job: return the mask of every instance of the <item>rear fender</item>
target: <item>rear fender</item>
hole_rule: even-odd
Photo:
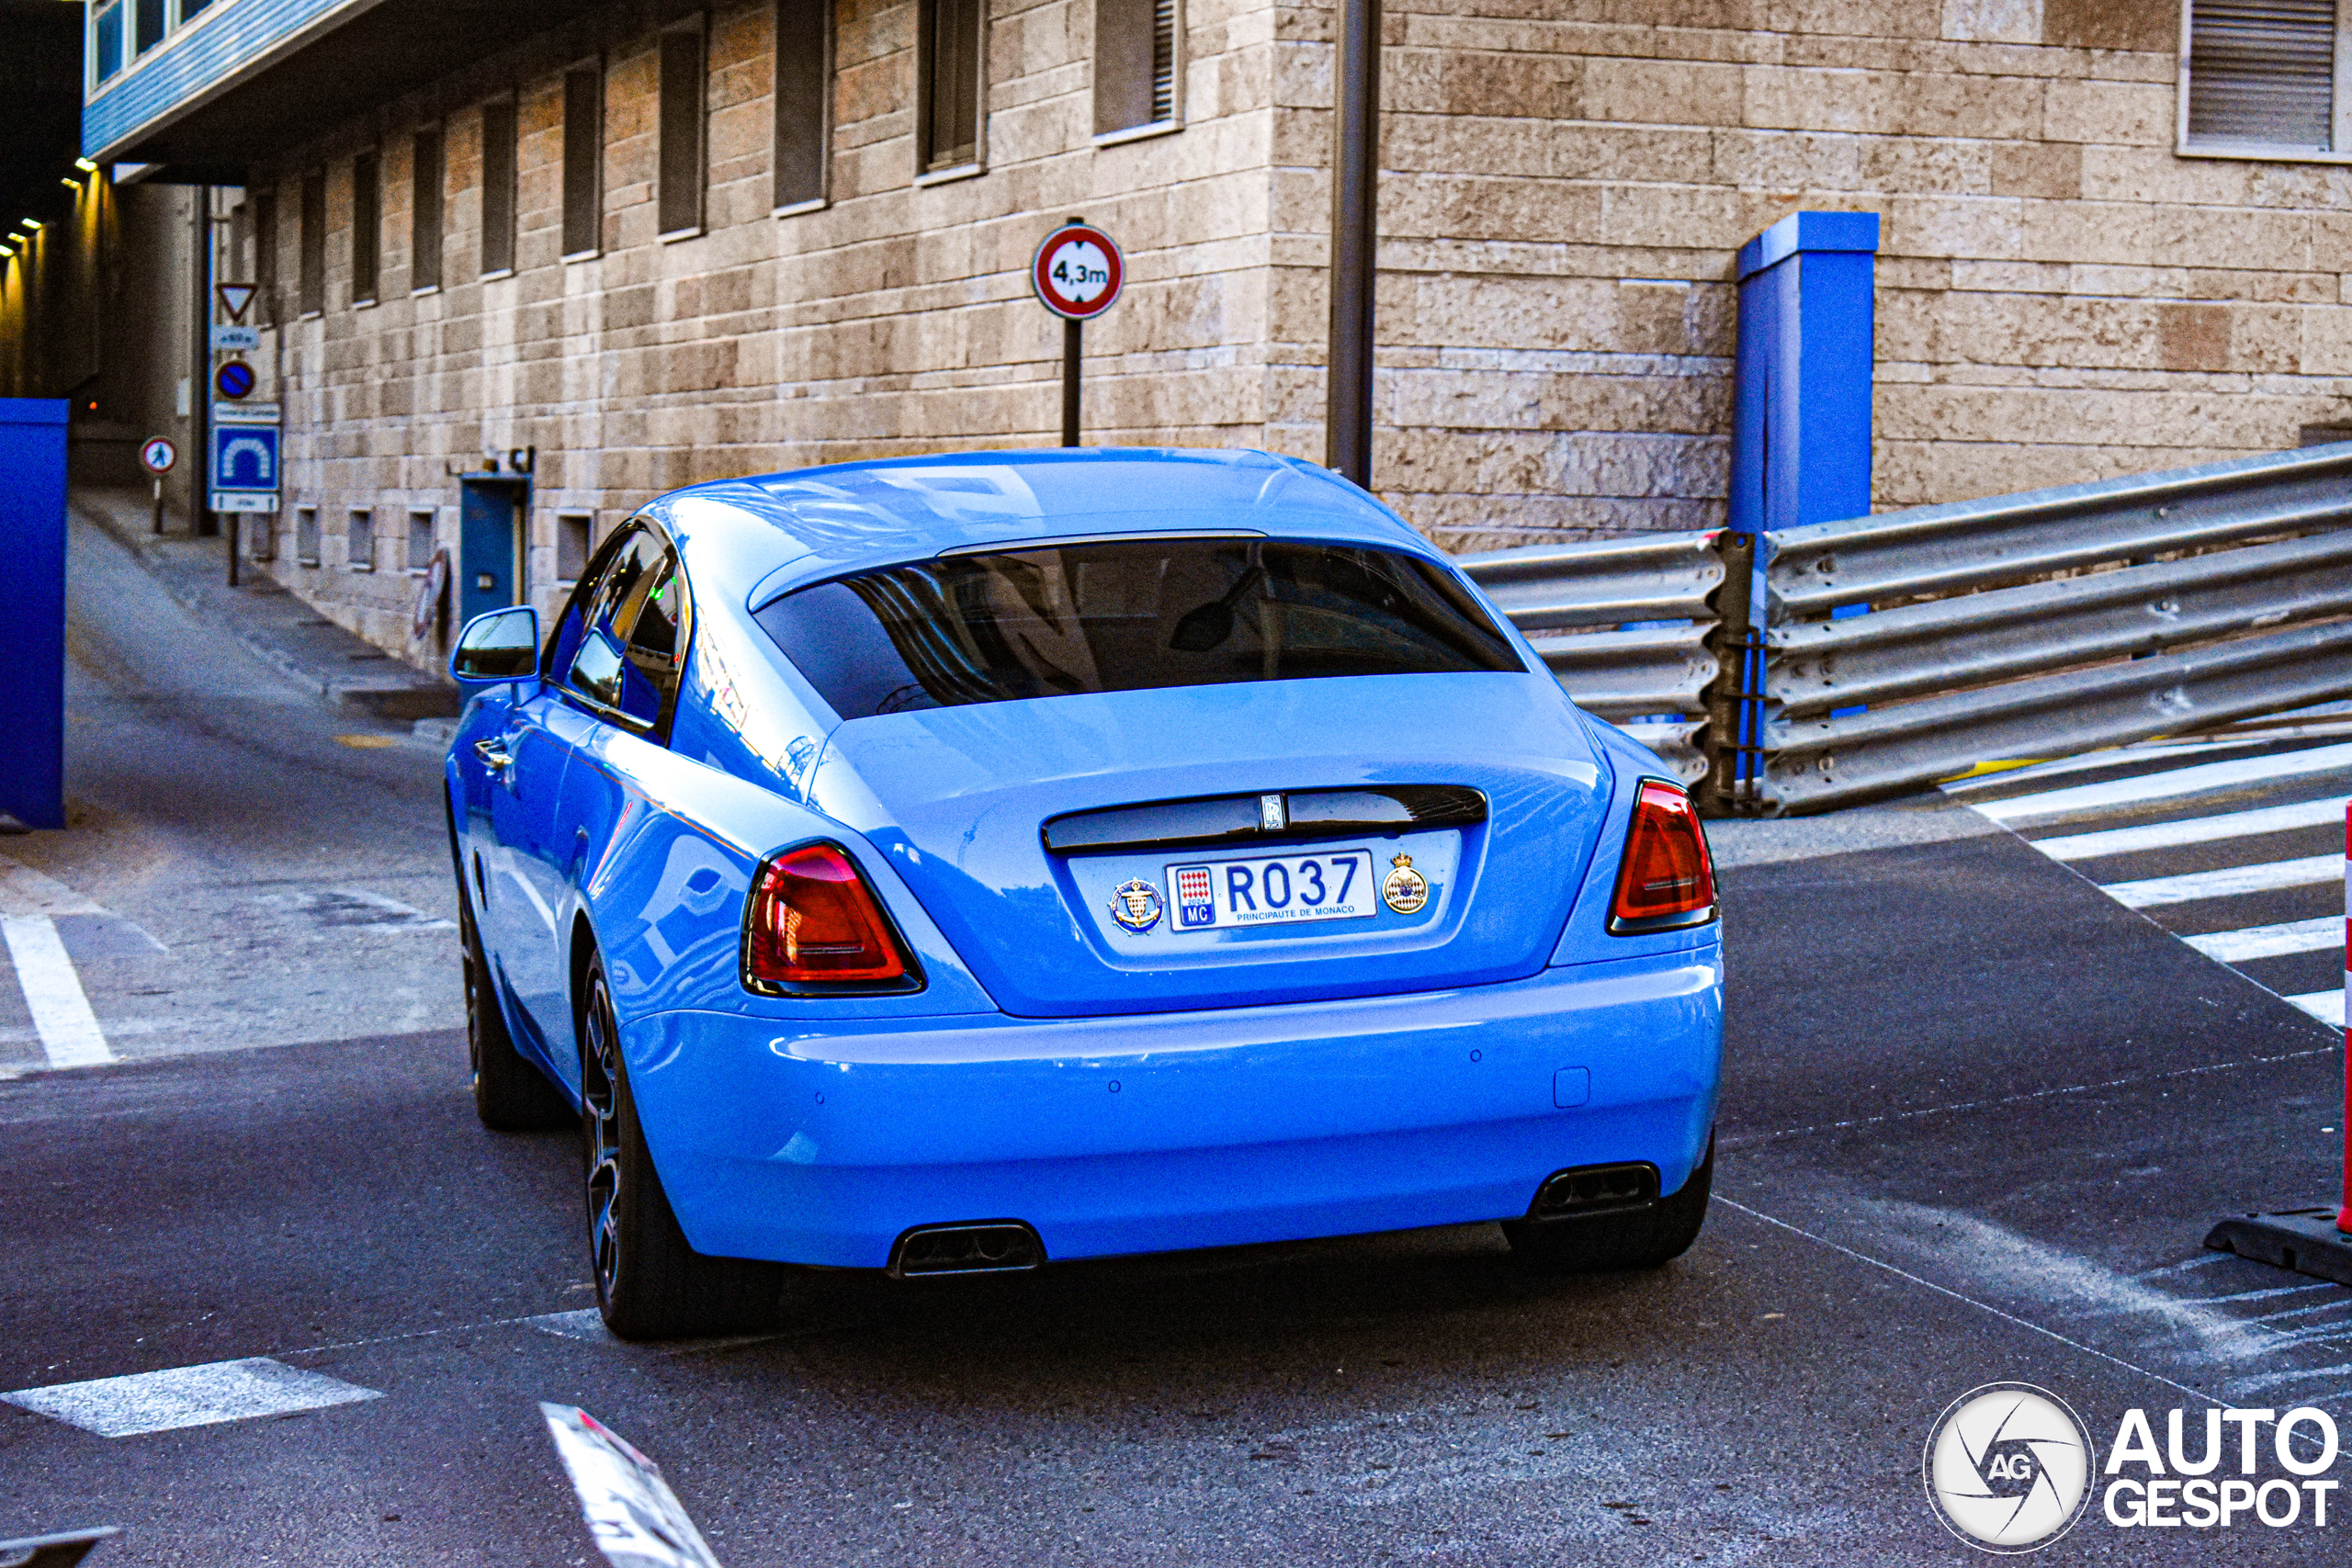
[[[829,1021],[992,1012],[995,1007],[885,858],[862,835],[798,802],[615,729],[606,729],[578,761],[607,772],[620,797],[604,841],[588,845],[567,923],[577,932],[575,915],[583,913],[605,968],[616,1014],[623,1023],[653,1012],[692,1008],[774,1021],[781,1037],[799,1029],[824,1033]],[[741,939],[747,895],[759,866],[775,852],[814,840],[827,840],[845,850],[892,916],[922,969],[926,986],[918,993],[781,998],[752,994],[741,982]]]
[[[1612,725],[1586,716],[1588,728],[1611,780],[1610,806],[1560,942],[1550,962],[1554,966],[1680,952],[1713,952],[1721,947],[1721,918],[1707,925],[1688,930],[1622,936],[1611,934],[1606,928],[1634,800],[1644,778],[1680,783],[1674,771],[1653,752]]]

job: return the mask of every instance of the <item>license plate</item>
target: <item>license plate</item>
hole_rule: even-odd
[[[1166,867],[1167,883],[1173,895],[1174,929],[1182,931],[1372,917],[1376,912],[1377,890],[1370,851],[1346,851],[1243,860],[1175,864]]]

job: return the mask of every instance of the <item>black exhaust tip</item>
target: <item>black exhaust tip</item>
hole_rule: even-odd
[[[1657,1202],[1659,1195],[1659,1176],[1656,1168],[1645,1162],[1566,1168],[1544,1180],[1526,1216],[1536,1221],[1570,1218],[1641,1209]]]
[[[903,1234],[894,1246],[887,1273],[897,1279],[1035,1270],[1046,1261],[1045,1248],[1034,1230],[1023,1222],[998,1221],[915,1227]]]

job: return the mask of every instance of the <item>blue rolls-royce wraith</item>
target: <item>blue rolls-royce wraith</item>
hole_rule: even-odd
[[[605,541],[551,628],[521,606],[469,624],[451,666],[472,693],[447,763],[478,1111],[496,1129],[579,1121],[596,1289],[610,1326],[631,1337],[713,1330],[770,1308],[786,1264],[946,1275],[1076,1258],[1497,1220],[1532,1267],[1628,1267],[1664,1261],[1695,1238],[1706,1206],[1721,1053],[1722,959],[1713,872],[1689,796],[1652,753],[1577,710],[1524,641],[1444,557],[1365,492],[1309,464],[1259,453],[1072,449],[873,461],[695,486],[656,501]]]

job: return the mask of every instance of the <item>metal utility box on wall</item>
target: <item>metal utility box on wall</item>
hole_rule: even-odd
[[[1871,507],[1871,408],[1874,360],[1874,260],[1881,221],[1875,213],[1798,212],[1781,220],[1743,245],[1737,256],[1738,300],[1735,431],[1728,525],[1736,532],[1754,533],[1867,515]]]
[[[62,400],[0,400],[0,559],[7,563],[11,664],[10,677],[0,687],[0,812],[32,829],[64,827],[62,795],[62,742],[68,404]]]
[[[1750,240],[1736,257],[1738,300],[1734,434],[1727,525],[1736,537],[1864,516],[1871,511],[1874,363],[1874,260],[1881,223],[1875,213],[1807,211],[1790,214]],[[1765,601],[1760,565],[1740,598],[1749,626],[1739,633],[1734,717],[1736,764],[1722,785],[1734,791],[1750,787],[1760,775],[1762,652],[1754,643]]]

